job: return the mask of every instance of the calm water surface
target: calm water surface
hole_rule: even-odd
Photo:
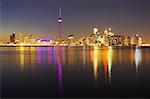
[[[28,97],[32,98],[32,97],[36,98],[45,97],[150,97],[150,48],[133,49],[135,48],[114,48],[108,47],[110,48],[102,47],[104,48],[92,47],[0,47],[0,53],[1,87],[1,96],[6,98],[10,98],[22,97],[26,98]]]

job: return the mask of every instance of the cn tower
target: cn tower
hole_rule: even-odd
[[[60,5],[59,8],[59,13],[58,26],[59,38],[61,42],[62,40],[62,20],[63,22],[62,17],[62,9]]]

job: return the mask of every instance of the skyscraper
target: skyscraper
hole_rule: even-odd
[[[12,32],[10,35],[10,43],[15,43],[15,32]]]
[[[93,28],[93,33],[94,35],[98,35],[99,33],[99,29],[96,27]]]

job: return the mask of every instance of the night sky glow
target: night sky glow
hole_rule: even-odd
[[[47,37],[52,38],[57,36],[58,34],[58,25],[57,21],[58,17],[58,8],[60,4],[61,4],[63,11],[62,10],[63,18],[63,36],[68,36],[66,35],[73,34],[78,36],[85,35],[89,35],[92,31],[92,27],[96,26],[100,27],[101,33],[105,27],[111,27],[113,31],[117,33],[118,34],[129,35],[137,33],[141,35],[146,42],[150,42],[150,38],[149,40],[150,34],[150,0],[0,0],[0,41],[3,40],[9,40],[9,36],[10,32],[15,32],[17,33],[22,32],[35,33],[32,35],[34,35],[42,37]]]

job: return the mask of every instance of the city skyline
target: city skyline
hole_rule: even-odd
[[[27,1],[19,0],[12,0],[14,1],[6,0],[0,0],[1,2],[2,7],[1,14],[1,19],[0,40],[9,40],[9,36],[11,32],[17,32],[15,33],[24,32],[34,33],[41,36],[46,37],[48,36],[50,38],[58,36],[58,22],[57,24],[59,5],[61,4],[63,10],[62,15],[63,13],[63,30],[62,37],[70,35],[68,34],[73,34],[77,36],[89,35],[92,31],[93,26],[94,27],[99,27],[101,34],[105,27],[111,27],[115,33],[123,35],[132,35],[137,34],[141,35],[146,42],[150,42],[149,38],[150,36],[150,30],[148,26],[150,26],[150,22],[148,19],[150,16],[149,9],[150,11],[150,1],[146,0],[125,0],[127,1],[119,0],[115,0],[111,1],[105,0],[98,1],[100,0],[81,0],[83,1],[78,0],[74,1],[62,0],[25,0]]]

